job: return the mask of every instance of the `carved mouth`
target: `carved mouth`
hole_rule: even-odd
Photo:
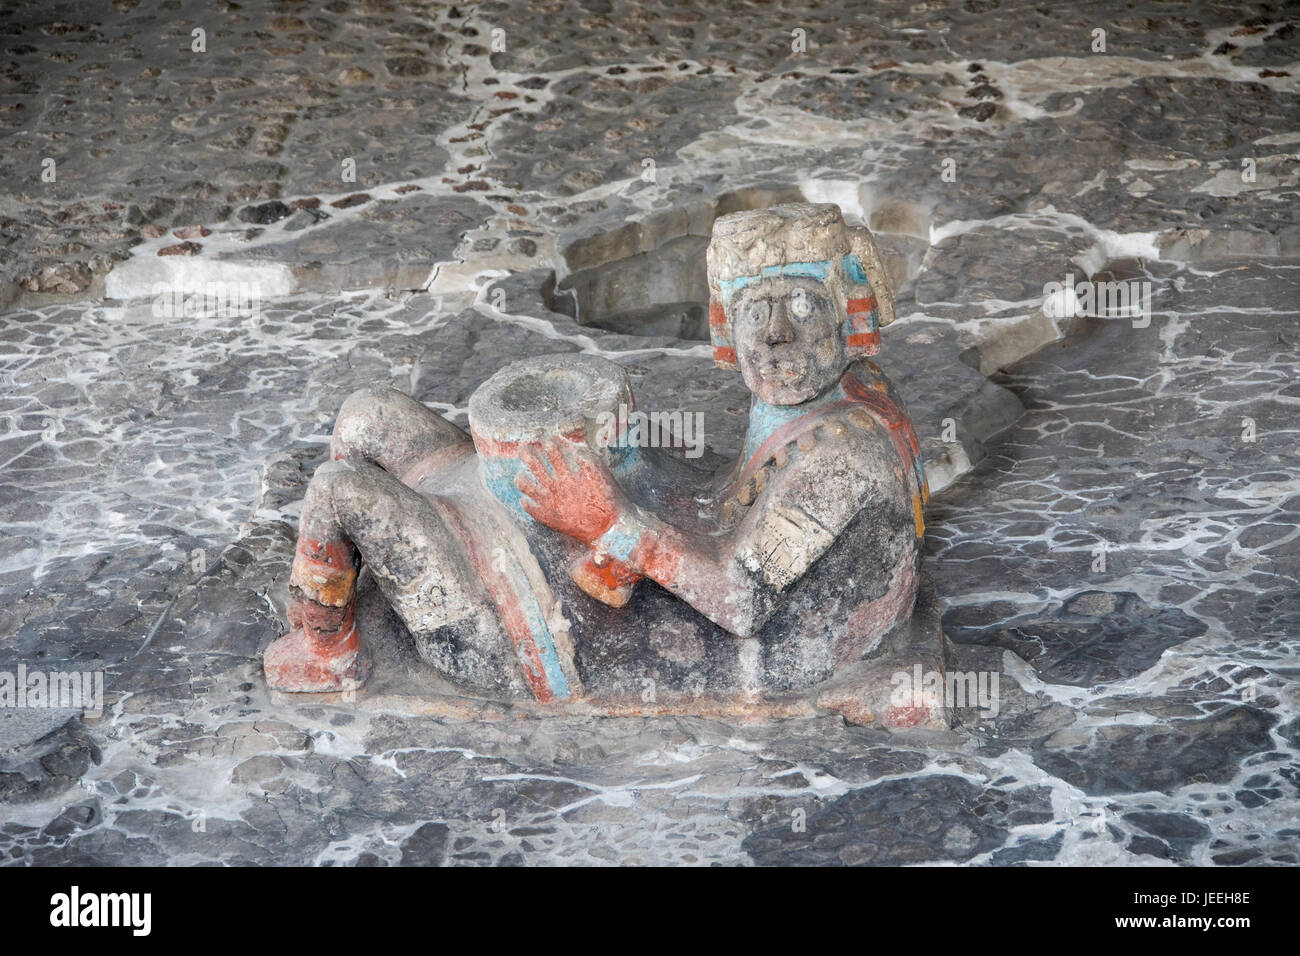
[[[771,357],[764,360],[761,365],[764,375],[789,380],[801,378],[805,372],[804,364],[801,360],[790,358]]]

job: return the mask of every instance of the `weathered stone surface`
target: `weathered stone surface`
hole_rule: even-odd
[[[964,862],[1002,846],[1001,827],[1048,822],[1053,816],[1046,789],[1030,788],[1009,795],[992,788],[982,789],[954,776],[935,775],[911,781],[889,781],[850,793],[798,815],[798,800],[789,800],[763,813],[764,820],[776,817],[780,821],[769,829],[759,828],[744,843],[757,864],[824,865],[830,864],[895,866],[943,861]]]
[[[1275,719],[1257,708],[1228,707],[1219,713],[1196,720],[1173,720],[1155,730],[1145,730],[1131,724],[1097,729],[1090,744],[1069,745],[1065,731],[1044,741],[1037,759],[1046,770],[1090,794],[1104,795],[1132,791],[1162,791],[1168,794],[1190,782],[1200,784],[1224,783],[1238,774],[1242,757],[1261,753],[1272,746],[1268,732]]]
[[[81,724],[82,710],[56,707],[44,708],[16,708],[11,704],[0,710],[0,804],[16,805],[58,799],[60,794],[74,786],[93,764],[101,759],[100,750]]]

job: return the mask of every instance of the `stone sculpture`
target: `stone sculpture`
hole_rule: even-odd
[[[635,401],[622,367],[599,357],[570,354],[515,361],[480,386],[469,401],[470,435],[409,397],[389,389],[362,389],[344,403],[334,429],[330,462],[319,468],[306,493],[290,580],[289,633],[272,643],[263,657],[267,679],[274,690],[327,692],[360,686],[370,672],[371,650],[356,621],[357,572],[364,563],[407,630],[420,659],[465,695],[550,703],[631,699],[648,685],[678,700],[754,699],[816,687],[852,665],[911,613],[916,594],[926,486],[916,437],[896,391],[869,357],[880,349],[880,328],[893,320],[892,301],[874,242],[866,228],[849,228],[834,204],[790,204],[720,217],[707,252],[714,363],[740,372],[753,395],[743,451],[734,463],[688,456],[670,440],[653,447],[628,432]]]

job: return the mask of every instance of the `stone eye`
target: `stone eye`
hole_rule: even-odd
[[[770,305],[766,300],[760,299],[753,299],[745,307],[744,312],[745,318],[750,322],[756,324],[762,324],[767,320],[770,314]]]
[[[796,317],[801,319],[805,319],[812,313],[813,307],[809,296],[802,290],[796,290],[791,297],[790,309],[792,314]]]

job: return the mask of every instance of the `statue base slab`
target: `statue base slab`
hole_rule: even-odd
[[[371,581],[360,582],[356,621],[373,656],[373,671],[364,686],[352,692],[306,694],[274,693],[277,700],[317,703],[344,703],[371,713],[394,713],[454,720],[487,721],[522,718],[691,716],[742,723],[756,723],[839,714],[850,724],[888,728],[950,729],[961,715],[939,695],[925,689],[944,686],[953,651],[941,629],[941,614],[933,581],[923,574],[913,615],[888,632],[873,651],[829,680],[799,691],[684,694],[680,692],[601,694],[541,703],[526,699],[479,696],[443,678],[417,656],[410,634]]]

